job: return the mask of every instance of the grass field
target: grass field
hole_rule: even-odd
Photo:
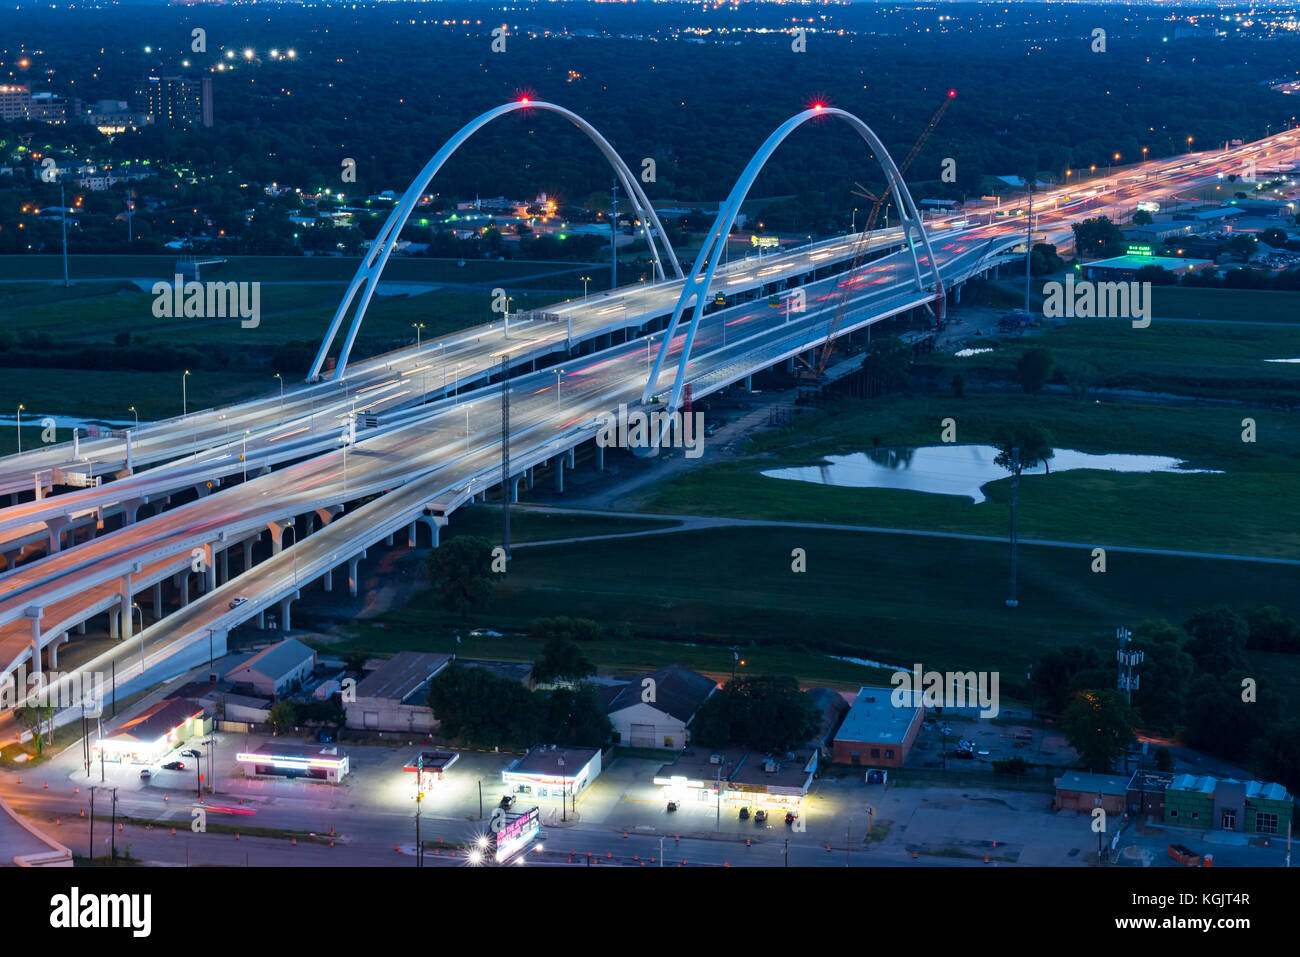
[[[1223,320],[1250,320],[1300,324],[1300,294],[1268,290],[1243,290],[1188,288],[1169,286],[1157,286],[1152,288],[1153,300],[1153,315],[1158,316]]]
[[[1022,476],[1019,521],[1021,536],[1116,545],[1121,544],[1300,559],[1300,490],[1293,454],[1300,440],[1300,421],[1286,413],[1082,401],[1062,397],[989,394],[948,397],[890,396],[868,402],[846,401],[803,420],[796,431],[766,433],[741,460],[696,469],[660,486],[647,508],[656,511],[911,528],[1005,535],[1009,524],[1009,478],[985,486],[986,501],[905,491],[835,487],[763,477],[760,469],[820,462],[825,456],[881,447],[939,444],[942,418],[955,418],[958,443],[989,442],[999,422],[1020,419],[1038,422],[1049,430],[1057,447],[1087,451],[1161,454],[1185,459],[1194,468],[1223,470],[1223,474],[1141,474],[1086,470]],[[1257,419],[1257,442],[1241,442],[1241,418],[1248,413]]]
[[[411,649],[450,650],[453,632],[487,625],[505,633],[522,632],[533,618],[565,614],[631,626],[634,641],[601,641],[586,648],[603,667],[628,670],[676,661],[719,674],[731,670],[731,646],[739,644],[748,672],[798,674],[805,680],[851,684],[884,676],[881,672],[829,658],[829,654],[945,670],[1000,670],[1005,684],[1023,680],[1028,665],[1050,647],[1082,641],[1109,652],[1116,627],[1161,618],[1180,623],[1199,607],[1221,601],[1243,610],[1269,602],[1295,613],[1297,568],[1252,563],[1169,557],[1110,555],[1106,574],[1092,573],[1088,551],[1022,546],[1019,560],[1020,608],[1005,609],[1007,556],[1006,545],[827,530],[734,528],[517,550],[508,576],[496,585],[490,604],[464,622],[439,608],[432,592],[421,592],[404,608],[361,624],[353,641],[331,650],[359,647],[375,653]],[[1262,685],[1294,702],[1300,683],[1300,663],[1291,655],[1256,655]],[[532,659],[539,649],[524,637],[470,640],[459,649],[464,656]],[[791,550],[806,549],[807,572],[791,572]]]
[[[579,511],[563,512],[537,511],[524,508],[511,508],[511,537],[513,543],[558,540],[590,536],[639,532],[681,525],[678,521],[595,515]],[[441,541],[460,535],[474,535],[488,538],[499,544],[502,530],[502,517],[499,505],[469,505],[456,511],[452,521],[442,532]]]

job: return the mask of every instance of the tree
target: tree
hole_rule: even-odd
[[[534,662],[533,675],[534,681],[539,684],[548,684],[566,681],[575,682],[596,673],[596,668],[574,641],[562,635],[556,635],[546,643],[539,658]]]
[[[1041,347],[1033,347],[1023,351],[1016,364],[1016,376],[1026,394],[1038,395],[1051,376],[1053,366],[1053,356],[1048,349]]]
[[[1044,653],[1030,671],[1029,687],[1035,709],[1052,714],[1061,714],[1069,703],[1074,693],[1088,687],[1095,687],[1109,676],[1110,672],[1097,649],[1080,645],[1067,645]]]
[[[1278,608],[1272,605],[1259,607],[1247,614],[1248,630],[1246,648],[1252,650],[1292,653],[1300,652],[1300,629],[1293,620],[1284,616]]]
[[[1072,226],[1077,256],[1081,260],[1085,257],[1103,258],[1123,254],[1126,248],[1123,233],[1108,217],[1102,216],[1084,220]]]
[[[1247,622],[1227,606],[1221,604],[1197,611],[1184,623],[1184,629],[1192,637],[1186,649],[1196,661],[1198,669],[1216,675],[1221,675],[1244,664],[1244,654],[1248,633]]]
[[[269,711],[268,719],[277,735],[281,728],[295,726],[298,721],[297,710],[293,702],[286,700],[281,700],[274,703]]]
[[[21,724],[31,732],[34,745],[38,756],[43,754],[45,741],[44,736],[45,723],[53,716],[53,708],[49,706],[37,705],[26,705],[15,710],[15,714]]]
[[[1065,265],[1058,254],[1055,245],[1046,243],[1035,243],[1032,248],[1030,264],[1031,275],[1044,275],[1058,272],[1063,269]]]
[[[1275,698],[1266,697],[1254,700],[1245,696],[1243,683],[1251,677],[1242,671],[1232,671],[1224,675],[1201,674],[1191,682],[1187,699],[1195,705],[1188,708],[1184,718],[1183,740],[1192,748],[1206,751],[1233,761],[1242,761],[1276,721],[1278,706]]]
[[[1136,739],[1133,729],[1137,723],[1137,715],[1117,691],[1109,689],[1090,689],[1079,693],[1071,702],[1061,717],[1060,728],[1087,768],[1095,772],[1108,773],[1126,749],[1132,746]]]
[[[1143,725],[1166,731],[1174,731],[1179,724],[1188,689],[1195,671],[1194,658],[1183,649],[1183,635],[1176,627],[1165,621],[1144,621],[1133,633],[1133,650],[1144,652],[1145,658],[1139,669],[1140,680],[1138,690],[1133,692],[1133,700],[1141,715]]]
[[[707,699],[701,706],[691,724],[692,739],[707,747],[719,747],[731,744],[740,744],[764,753],[783,753],[803,746],[816,732],[819,726],[819,714],[811,699],[799,689],[797,679],[790,677],[747,676],[733,679]]]
[[[431,551],[426,560],[426,571],[430,583],[436,591],[438,600],[444,607],[466,619],[471,606],[486,603],[492,591],[492,576],[491,567],[493,546],[489,539],[476,536],[456,536]]]
[[[613,727],[595,686],[589,683],[584,683],[573,689],[558,688],[545,692],[533,692],[542,698],[543,723],[547,742],[553,744],[603,748],[613,740]]]
[[[558,616],[550,618],[539,618],[532,621],[529,628],[529,636],[536,641],[546,642],[556,637],[563,637],[576,641],[595,641],[601,637],[602,629],[599,623],[591,619],[573,618],[566,616]]]
[[[1153,218],[1150,212],[1139,209],[1134,214],[1132,218],[1133,225],[1138,226],[1149,225],[1154,222]]]
[[[901,390],[907,384],[913,360],[913,349],[896,337],[883,337],[873,340],[861,364],[866,377],[868,392],[873,395]]]
[[[517,681],[497,676],[482,668],[468,668],[454,662],[437,674],[430,682],[428,703],[440,725],[441,733],[470,747],[529,747],[538,743],[540,718],[538,706],[540,699]]]
[[[1155,750],[1153,757],[1156,770],[1161,771],[1168,771],[1172,770],[1174,765],[1172,751],[1166,746],[1161,746]]]
[[[1010,545],[1010,570],[1008,607],[1015,607],[1018,603],[1016,588],[1017,515],[1020,474],[1026,468],[1034,468],[1041,462],[1045,465],[1053,454],[1050,436],[1045,429],[1030,423],[1016,423],[1000,428],[995,443],[998,452],[994,460],[996,464],[1012,473],[1009,541]]]

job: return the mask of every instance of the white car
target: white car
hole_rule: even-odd
[[[502,633],[490,629],[481,628],[473,630],[469,633],[470,637],[503,637]]]
[[[248,601],[247,597],[240,596],[233,599],[229,602],[229,607],[233,609],[238,607]]]

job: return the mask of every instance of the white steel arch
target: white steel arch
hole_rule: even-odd
[[[904,232],[903,238],[912,258],[916,289],[925,289],[912,232],[918,233],[926,255],[938,295],[942,296],[942,284],[935,258],[919,212],[894,161],[876,134],[857,116],[841,109],[816,106],[793,116],[774,131],[753,156],[724,203],[684,284],[642,394],[642,404],[650,401],[673,337],[687,303],[694,297],[693,311],[666,408],[671,411],[679,408],[691,349],[715,271],[721,260],[730,230],[754,181],[778,146],[796,129],[814,118],[835,117],[844,120],[860,135],[877,157],[896,194]]]
[[[573,123],[597,146],[613,168],[633,206],[651,251],[659,279],[665,278],[664,267],[650,226],[658,236],[676,277],[682,277],[681,266],[658,217],[636,178],[608,141],[590,124],[577,114],[553,103],[521,99],[488,110],[469,122],[450,138],[419,173],[385,222],[354,276],[333,318],[307,378],[308,383],[317,381],[327,355],[344,317],[364,286],[334,373],[335,378],[342,378],[359,329],[382,272],[404,226],[429,183],[454,152],[479,129],[503,115],[521,110],[536,109],[558,114]]]

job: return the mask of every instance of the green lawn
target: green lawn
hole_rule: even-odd
[[[1005,609],[1007,558],[1006,545],[827,530],[726,528],[634,539],[519,549],[507,577],[497,584],[489,606],[463,622],[439,608],[432,592],[420,592],[406,607],[362,624],[351,646],[388,652],[406,648],[450,651],[453,631],[486,626],[508,633],[524,630],[533,618],[564,614],[593,618],[609,625],[627,622],[636,636],[633,642],[600,642],[587,647],[601,665],[625,669],[676,660],[716,672],[730,671],[730,646],[740,644],[747,670],[798,674],[806,680],[853,682],[872,672],[825,658],[828,653],[909,666],[915,662],[942,670],[1000,670],[1004,685],[1022,681],[1028,665],[1049,647],[1081,641],[1109,650],[1116,627],[1161,617],[1180,624],[1198,607],[1221,601],[1243,610],[1270,602],[1296,613],[1296,569],[1253,563],[1165,557],[1111,555],[1106,574],[1092,573],[1088,551],[1024,546],[1019,551],[1020,608]],[[1260,655],[1261,684],[1294,700],[1300,669],[1296,656]],[[531,659],[538,649],[525,639],[479,639],[460,648],[469,656]],[[807,572],[791,572],[791,550],[806,549]]]
[[[511,543],[544,541],[644,531],[681,525],[677,521],[588,514],[582,511],[562,512],[537,511],[525,508],[512,508],[511,513]],[[501,541],[502,519],[500,505],[480,504],[458,509],[440,537],[444,541],[459,535],[474,535],[490,538],[495,545]]]
[[[1154,286],[1153,291],[1153,315],[1230,321],[1243,320],[1300,323],[1300,296],[1293,292],[1265,290],[1243,290],[1188,288],[1169,286]]]
[[[883,447],[939,444],[941,419],[955,418],[959,443],[989,442],[999,422],[1024,418],[1048,428],[1057,447],[1094,452],[1150,453],[1182,458],[1195,468],[1223,470],[1224,474],[1142,474],[1084,470],[1025,476],[1021,482],[1020,535],[1117,546],[1121,544],[1300,559],[1300,490],[1293,453],[1300,441],[1300,420],[1286,413],[1222,408],[1186,408],[1106,402],[1098,404],[1063,397],[986,394],[960,398],[893,395],[868,402],[847,401],[804,418],[795,431],[765,433],[742,460],[697,468],[658,487],[647,507],[653,511],[910,528],[1005,535],[1009,522],[1009,478],[984,486],[987,502],[976,504],[965,498],[895,490],[843,488],[764,477],[759,470],[823,461],[823,456]],[[1257,442],[1241,442],[1241,419],[1247,414],[1257,419]]]

